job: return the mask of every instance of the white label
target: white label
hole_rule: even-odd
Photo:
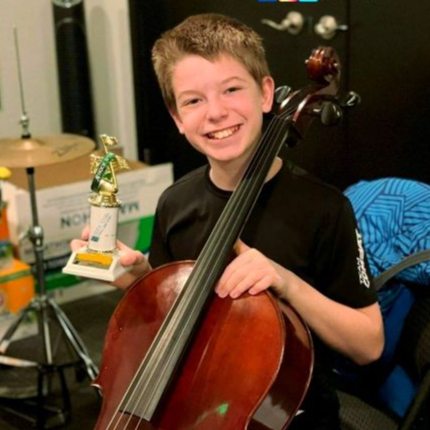
[[[90,229],[89,248],[96,251],[100,251],[104,252],[109,251],[113,251],[116,247],[117,230],[118,220],[118,207],[111,208],[94,206],[91,205],[90,224]]]

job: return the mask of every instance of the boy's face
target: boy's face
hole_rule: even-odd
[[[174,67],[172,77],[172,85],[176,101],[177,110],[171,114],[180,132],[184,134],[193,147],[207,156],[209,161],[212,166],[236,160],[247,160],[258,140],[261,133],[263,112],[269,112],[272,105],[274,86],[272,78],[265,76],[261,88],[242,64],[228,55],[222,55],[213,61],[209,61],[199,56],[189,55],[180,60]]]

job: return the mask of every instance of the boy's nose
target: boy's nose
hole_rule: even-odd
[[[213,98],[215,99],[210,100],[208,104],[207,117],[211,120],[217,120],[226,116],[228,112],[228,110],[226,106],[223,102],[223,101],[218,98]]]

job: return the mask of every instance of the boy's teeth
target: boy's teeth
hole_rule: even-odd
[[[237,127],[233,127],[231,128],[219,131],[218,132],[208,133],[209,138],[222,139],[230,136],[236,131]]]

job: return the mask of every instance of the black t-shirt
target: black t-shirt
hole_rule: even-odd
[[[336,301],[355,308],[365,307],[376,302],[376,295],[370,287],[367,265],[352,209],[348,200],[340,191],[323,183],[288,163],[284,163],[277,175],[265,184],[254,208],[241,234],[241,239],[249,246],[256,248],[265,255],[296,274],[325,295]],[[152,244],[149,259],[153,268],[170,261],[196,259],[232,193],[218,189],[210,180],[208,166],[203,166],[180,179],[162,194],[157,207]],[[337,417],[337,401],[329,381],[330,352],[314,335],[316,364],[310,391],[303,407],[313,410],[324,420],[323,415]],[[317,424],[307,424],[299,428],[317,428]]]

